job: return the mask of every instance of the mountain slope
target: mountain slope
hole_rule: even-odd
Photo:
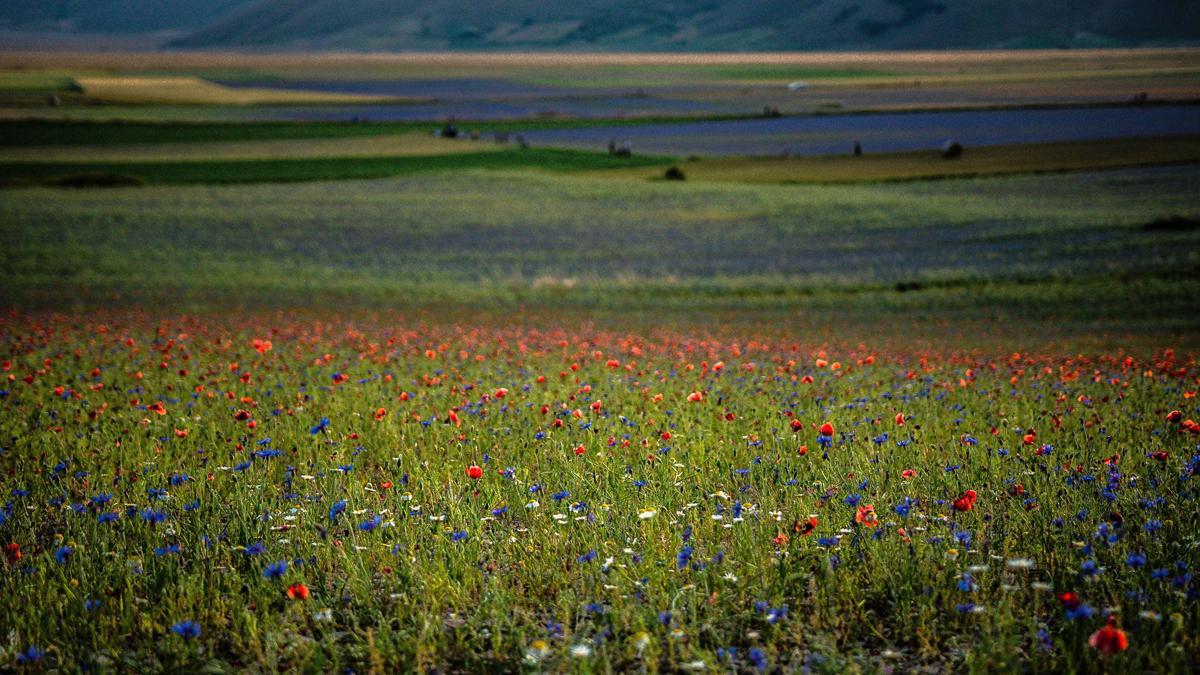
[[[541,0],[227,0],[10,0],[0,4],[0,27],[108,32],[171,31],[178,36],[166,46],[185,48],[334,49],[361,50],[482,49],[701,50],[911,49],[1163,45],[1200,44],[1200,15],[1193,0],[823,0],[581,0],[571,3],[551,3]]]
[[[4,0],[0,5],[0,27],[28,30],[124,34],[173,30],[190,31],[196,30],[222,18],[234,10],[254,5],[254,0]]]

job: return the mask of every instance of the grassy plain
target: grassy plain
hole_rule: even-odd
[[[973,108],[983,106],[1122,102],[1143,91],[1156,100],[1194,100],[1200,97],[1200,51],[1183,49],[994,52],[789,54],[450,54],[442,53],[382,54],[255,55],[224,53],[115,54],[22,52],[0,53],[0,115],[5,117],[236,120],[247,113],[242,106],[222,103],[244,103],[251,94],[194,80],[170,96],[175,106],[146,105],[169,94],[163,87],[134,93],[140,105],[115,110],[97,104],[105,101],[74,90],[69,78],[87,77],[94,87],[110,87],[121,82],[197,78],[285,86],[290,82],[338,82],[441,79],[500,80],[527,86],[521,96],[538,96],[537,87],[550,86],[574,90],[581,96],[620,93],[696,102],[695,116],[761,111],[763,105],[775,105],[790,112]],[[272,94],[270,89],[253,94],[332,103],[329,93]],[[810,84],[804,95],[788,95],[785,85],[796,80]],[[45,106],[45,94],[59,94],[64,106]],[[209,103],[184,107],[186,101]]]
[[[429,132],[374,136],[169,143],[165,139],[188,137],[173,131],[156,138],[151,132],[140,137],[163,141],[156,143],[0,147],[0,185],[53,184],[66,178],[93,175],[117,175],[157,184],[281,182],[375,178],[418,173],[474,169],[536,169],[544,171],[591,171],[619,182],[660,179],[669,166],[681,166],[688,180],[753,183],[843,183],[918,180],[1192,163],[1200,161],[1200,139],[1193,137],[1166,137],[980,147],[971,148],[961,160],[946,161],[935,151],[869,154],[863,157],[831,156],[788,158],[672,158],[649,155],[621,158],[593,152],[552,148],[520,149],[494,143],[486,134],[478,141],[433,138]],[[154,130],[116,124],[114,129],[134,137]],[[356,125],[331,125],[329,133],[355,132]],[[265,126],[263,136],[290,131],[287,127]]]
[[[197,77],[110,76],[106,77],[74,77],[73,84],[83,95],[94,101],[104,103],[131,104],[275,105],[292,104],[328,104],[406,102],[414,100],[393,97],[345,94],[266,88],[238,88],[223,86]]]
[[[782,158],[696,158],[678,164],[689,180],[756,183],[840,183],[898,181],[1012,174],[1025,174],[1195,162],[1200,161],[1200,137],[1152,137],[1130,139],[972,147],[959,160],[945,161],[937,150],[894,153],[871,153],[858,158],[847,155]],[[661,178],[662,172],[655,167],[606,172],[612,178]]]
[[[389,180],[233,186],[164,186],[99,190],[11,189],[0,206],[6,296],[23,305],[49,307],[105,303],[206,307],[248,304],[371,308],[450,305],[480,308],[558,307],[615,314],[673,308],[680,313],[730,312],[774,317],[841,317],[864,332],[883,322],[920,323],[921,317],[980,322],[1019,320],[1014,328],[1036,334],[1048,319],[1070,334],[1120,331],[1188,333],[1196,328],[1197,229],[1155,229],[1147,224],[1171,216],[1197,218],[1195,166],[1107,172],[895,184],[814,186],[650,181],[623,181],[582,174],[515,173],[510,170],[424,173]]]
[[[361,157],[394,156],[428,156],[479,153],[504,149],[504,145],[496,144],[489,135],[477,141],[436,137],[427,129],[408,133],[300,139],[287,139],[130,144],[68,145],[33,146],[0,148],[0,161],[22,161],[78,163],[99,162],[158,162]]]
[[[428,124],[177,124],[163,120],[224,113],[224,106],[88,106],[63,89],[64,114],[143,115],[154,123],[7,122],[0,125],[0,230],[0,569],[0,670],[270,672],[1195,672],[1200,652],[1197,359],[1200,347],[1200,151],[1194,138],[969,149],[957,163],[924,154],[782,160],[709,159],[682,163],[688,181],[657,179],[675,160],[432,139]],[[597,82],[772,82],[799,73],[818,81],[974,77],[980,92],[1043,68],[1094,88],[1112,70],[1152,70],[1186,92],[1193,51],[936,55],[391,55],[0,55],[23,69],[0,77],[13,116],[80,68],[155,76],[287,79],[315,69],[332,77],[486,74],[540,81],[582,72]],[[139,187],[64,189],[30,184],[104,172],[140,178]],[[479,124],[484,132],[585,120]]]

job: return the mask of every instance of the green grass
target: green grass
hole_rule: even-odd
[[[777,324],[675,328],[660,322],[634,333],[545,313],[538,319],[384,313],[371,319],[333,309],[184,315],[176,306],[145,311],[5,316],[0,354],[14,376],[0,397],[1,469],[7,479],[2,537],[21,551],[5,553],[0,620],[7,629],[0,662],[15,668],[23,657],[51,670],[207,671],[663,671],[773,668],[830,673],[891,669],[978,672],[1188,672],[1200,621],[1184,566],[1195,566],[1195,438],[1164,418],[1170,409],[1197,418],[1190,352],[1013,352],[1013,343],[993,339],[986,352],[844,343]],[[1087,644],[1110,610],[1128,634],[1128,650],[1105,658]],[[1069,592],[1093,612],[1073,619],[1054,594]],[[977,497],[968,511],[952,507],[969,489]],[[834,429],[823,445],[817,428],[826,422]]]
[[[78,91],[73,78],[81,74],[91,74],[72,71],[31,71],[5,70],[0,72],[0,93],[44,93]]]
[[[1199,231],[1142,229],[1144,224],[1169,215],[1198,216],[1191,190],[1196,168],[1176,168],[884,185],[803,186],[609,180],[572,173],[453,172],[415,173],[399,179],[329,183],[8,190],[0,207],[0,267],[7,299],[25,307],[170,304],[200,309],[243,305],[277,307],[468,307],[479,310],[555,307],[577,312],[695,315],[712,312],[841,326],[868,335],[881,324],[922,325],[937,332],[948,319],[988,327],[996,322],[1031,339],[1048,328],[1068,335],[1169,332],[1195,336]]]
[[[358,137],[390,135],[414,131],[431,131],[443,125],[434,122],[194,122],[42,120],[0,120],[0,147],[24,147],[70,145],[105,145],[203,142]],[[615,119],[532,119],[528,120],[459,122],[462,131],[478,130],[482,133],[527,131],[543,129],[574,128],[593,126],[615,126],[686,121],[743,119],[754,115],[738,116],[666,117]]]
[[[648,156],[621,158],[599,153],[560,149],[515,149],[507,150],[439,155],[256,160],[158,162],[28,162],[0,164],[0,183],[12,186],[46,183],[81,174],[107,174],[128,176],[150,184],[213,184],[318,181],[375,178],[420,173],[471,170],[527,169],[549,171],[570,171],[599,170],[664,163],[664,158]]]
[[[959,160],[945,161],[937,150],[866,154],[861,157],[843,155],[785,158],[728,158],[724,157],[704,158],[677,164],[689,180],[756,183],[845,183],[924,180],[1027,173],[1031,174],[1053,172],[1200,162],[1200,137],[1178,136],[973,147]],[[663,175],[662,167],[633,168],[607,174],[614,179],[660,179]]]
[[[1196,542],[1197,437],[1165,418],[1172,409],[1199,420],[1195,355],[1200,352],[1200,242],[1197,165],[924,182],[820,185],[611,179],[606,172],[631,161],[578,152],[535,149],[421,158],[119,164],[3,164],[4,175],[45,181],[60,171],[140,170],[153,185],[98,189],[13,188],[0,192],[0,382],[0,544],[20,547],[0,553],[0,669],[30,668],[146,672],[603,672],[754,671],[754,659],[782,672],[1189,672],[1200,650]],[[1129,649],[1106,658],[1087,645],[1110,611],[1128,634]],[[1095,614],[1071,618],[1055,593],[1074,592]],[[358,181],[236,183],[395,175]],[[857,508],[870,504],[881,522],[856,522]],[[968,489],[978,494],[969,512],[952,506]],[[188,620],[200,627],[195,638],[172,629]],[[813,513],[818,521],[811,535],[795,531]],[[816,427],[835,426],[826,452]],[[295,583],[307,588],[308,600],[286,595]],[[285,560],[279,579],[263,572]]]

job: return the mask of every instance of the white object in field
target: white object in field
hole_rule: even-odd
[[[794,92],[804,91],[808,87],[807,82],[799,81],[789,83],[787,87],[789,91]]]

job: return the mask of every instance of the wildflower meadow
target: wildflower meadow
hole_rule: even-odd
[[[715,337],[688,328],[619,332],[598,327],[516,328],[465,323],[337,322],[274,316],[151,318],[131,311],[99,315],[9,314],[0,322],[4,380],[0,394],[3,573],[0,577],[0,662],[6,667],[96,671],[663,671],[1133,671],[1185,672],[1200,655],[1196,581],[1200,433],[1196,358],[1173,351],[1081,355],[827,346],[778,332]]]

